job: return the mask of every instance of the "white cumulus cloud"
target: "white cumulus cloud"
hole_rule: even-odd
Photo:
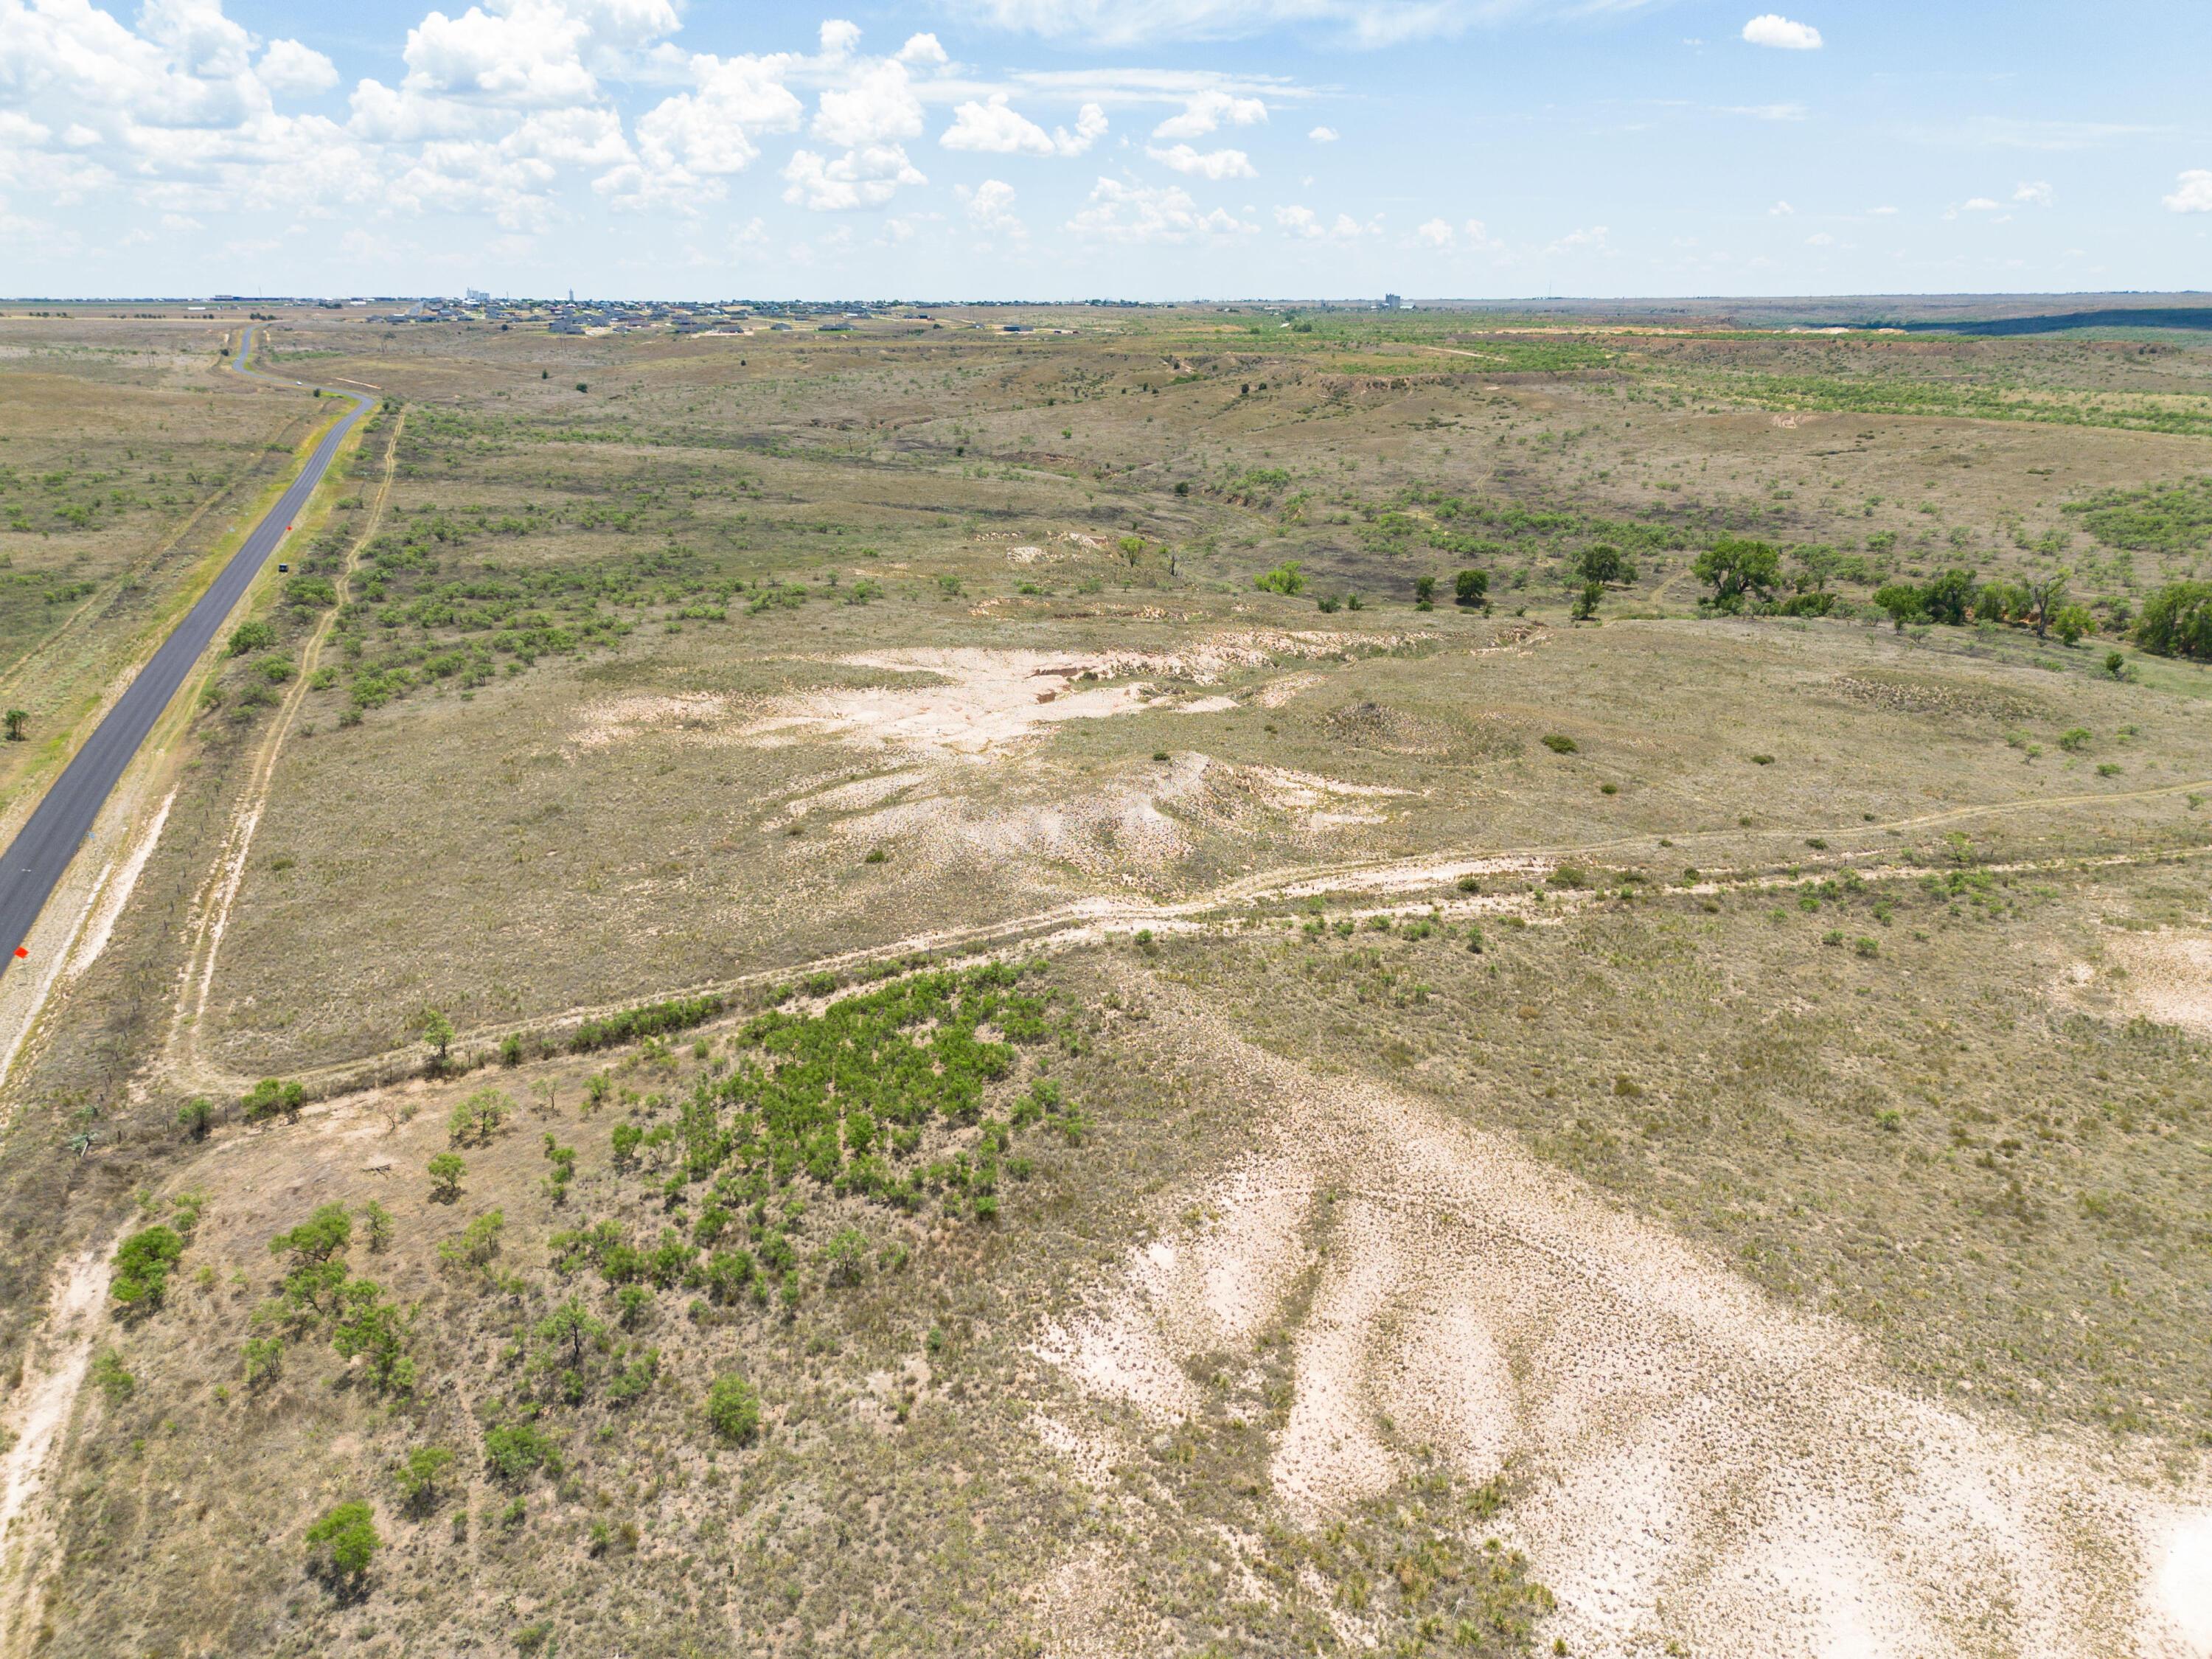
[[[2053,205],[2055,198],[2052,187],[2047,181],[2023,181],[2017,185],[2011,199],[2015,203],[2048,208]]]
[[[1188,100],[1182,112],[1163,120],[1154,130],[1153,137],[1166,139],[1187,139],[1211,134],[1224,123],[1242,126],[1266,122],[1268,114],[1265,102],[1258,98],[1237,96],[1218,89],[1209,89]]]
[[[1353,240],[1378,230],[1379,223],[1364,226],[1347,215],[1340,213],[1333,222],[1326,223],[1311,210],[1299,204],[1275,209],[1274,217],[1278,226],[1289,236],[1307,240],[1329,240],[1342,242]]]
[[[1802,51],[1820,49],[1825,43],[1818,28],[1771,12],[1751,18],[1743,27],[1741,38],[1749,44],[1771,48]]]
[[[2212,212],[2212,169],[2188,169],[2178,174],[2176,191],[2162,198],[2164,205],[2172,212]]]
[[[1227,148],[1203,153],[1187,143],[1178,143],[1166,149],[1148,146],[1146,152],[1152,159],[1177,172],[1212,180],[1258,176],[1245,151]]]
[[[1067,229],[1079,236],[1125,243],[1182,243],[1196,239],[1237,236],[1253,233],[1258,228],[1219,208],[1201,212],[1188,192],[1176,185],[1149,186],[1101,176],[1091,194],[1087,205],[1068,222]]]
[[[1325,125],[1314,126],[1307,135],[1310,140],[1316,143],[1326,143],[1337,142],[1340,136],[1336,130]]]
[[[955,193],[964,204],[970,227],[982,233],[1018,236],[1024,234],[1024,224],[1012,210],[1017,194],[1012,185],[999,179],[987,179],[972,189],[965,185],[957,186]]]
[[[832,160],[805,149],[796,151],[783,171],[785,202],[815,211],[845,211],[880,206],[889,202],[901,186],[926,185],[927,178],[912,165],[901,145],[888,143],[861,146]]]
[[[939,139],[944,148],[992,154],[1074,156],[1085,152],[1109,128],[1103,109],[1096,102],[1083,105],[1073,132],[1060,127],[1051,133],[1009,106],[1006,94],[997,93],[986,102],[966,101],[957,107],[953,125]]]
[[[914,94],[907,66],[891,58],[867,64],[849,76],[845,85],[822,92],[811,131],[828,143],[847,148],[881,144],[916,136],[923,130],[923,112],[919,100]]]
[[[328,57],[292,39],[271,40],[257,65],[259,79],[273,91],[303,95],[319,94],[337,86],[339,77],[335,65]]]
[[[1522,7],[1497,5],[1493,0],[969,0],[966,9],[1000,26],[1053,38],[1078,37],[1115,46],[1146,46],[1164,40],[1204,40],[1247,37],[1287,25],[1313,26],[1364,46],[1382,46],[1412,39],[1454,33],[1469,25]],[[1561,11],[1582,9],[1559,3]]]

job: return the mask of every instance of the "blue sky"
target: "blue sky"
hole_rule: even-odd
[[[453,293],[1017,298],[1759,294],[2212,287],[2212,7],[2186,0],[1906,5],[1887,0],[952,0],[823,8],[671,0],[487,0],[476,6],[368,0],[341,10],[258,0],[0,0],[0,295]]]

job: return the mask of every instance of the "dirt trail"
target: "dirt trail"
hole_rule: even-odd
[[[396,450],[407,418],[403,410],[391,428],[383,459],[383,477],[375,501],[335,580],[336,602],[323,616],[304,647],[301,668],[256,756],[253,768],[193,917],[188,951],[166,1042],[165,1066],[191,1074],[199,1068],[198,1033],[203,1024],[222,939],[284,743],[290,735],[319,661],[320,652],[349,597],[350,581],[360,556],[381,524],[396,472]]]
[[[83,1251],[67,1264],[55,1283],[47,1319],[26,1354],[23,1383],[4,1423],[13,1437],[0,1461],[0,1656],[30,1651],[40,1612],[40,1588],[52,1538],[51,1513],[40,1502],[59,1455],[88,1369],[107,1295],[112,1245],[103,1244]]]
[[[1353,860],[1258,872],[1187,899],[1164,902],[1108,896],[1081,898],[999,921],[927,931],[804,963],[787,963],[720,980],[642,992],[618,1001],[584,1006],[459,1033],[455,1046],[464,1051],[495,1043],[511,1033],[527,1036],[561,1030],[658,999],[736,994],[823,971],[841,970],[911,953],[992,950],[1022,944],[1039,949],[1089,942],[1103,932],[1184,928],[1196,919],[1274,899],[1413,891],[1449,885],[1464,876],[1542,873],[1564,864],[1610,852],[1657,850],[1656,834],[1641,834],[1589,842],[1413,858]],[[2212,791],[2212,780],[2120,793],[1982,804],[1882,823],[1811,828],[1811,833],[1838,845],[1817,858],[1801,853],[1808,827],[1761,832],[1762,838],[1789,848],[1788,861],[1811,875],[1851,867],[1874,874],[1848,844],[1851,838],[2011,812]],[[409,1048],[295,1072],[308,1085],[358,1086],[351,1079],[397,1077],[419,1061],[419,1053]],[[2205,855],[2212,846],[1978,866],[1997,872],[2070,869],[2166,862]],[[208,1066],[195,1051],[180,1064],[179,1046],[173,1042],[164,1061],[172,1080],[188,1089],[230,1091],[250,1085],[253,1079]],[[1793,884],[1779,878],[1750,877],[1739,881],[1705,879],[1681,889],[1692,894]],[[1746,840],[1745,832],[1720,830],[1684,834],[1674,842],[1673,859],[1711,842]]]
[[[1688,1245],[1610,1207],[1501,1137],[1466,1127],[1431,1104],[1357,1080],[1324,1079],[1255,1048],[1204,1015],[1153,1007],[1160,1042],[1221,1061],[1231,1089],[1272,1133],[1269,1149],[1198,1190],[1164,1195],[1159,1212],[1214,1217],[1174,1226],[1098,1285],[1087,1312],[1046,1328],[1037,1351],[1092,1396],[1097,1423],[1051,1425],[1046,1450],[1107,1436],[1135,1460],[1144,1440],[1200,1407],[1193,1376],[1288,1322],[1295,1393],[1270,1445],[1274,1498],[1301,1524],[1321,1525],[1415,1469],[1414,1446],[1432,1445],[1477,1483],[1516,1458],[1530,1487],[1503,1519],[1560,1602],[1540,1633],[1579,1656],[1655,1656],[1674,1640],[1713,1659],[2014,1655],[2025,1659],[2199,1659],[2212,1648],[2212,1491],[2189,1505],[2163,1500],[2091,1449],[1957,1410],[1904,1390],[1846,1327],[1783,1308]],[[1104,1584],[1092,1628],[1058,1609],[1059,1652],[1107,1651],[1129,1587]],[[1303,1314],[1285,1289],[1305,1271],[1319,1273]]]

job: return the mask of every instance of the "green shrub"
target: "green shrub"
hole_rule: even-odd
[[[118,1405],[134,1393],[137,1384],[135,1376],[125,1366],[112,1349],[102,1349],[91,1359],[88,1374],[93,1382],[100,1388],[111,1407]]]
[[[413,1449],[395,1466],[394,1475],[410,1512],[420,1514],[436,1507],[438,1484],[447,1469],[456,1461],[453,1452],[441,1445],[428,1445]]]
[[[296,1081],[263,1078],[240,1101],[242,1114],[248,1121],[260,1121],[281,1115],[289,1121],[296,1121],[305,1103],[305,1087]]]
[[[1564,734],[1550,733],[1542,737],[1540,740],[1545,747],[1556,753],[1564,755],[1578,752],[1578,745],[1575,739]]]
[[[1255,586],[1258,590],[1293,597],[1304,592],[1306,580],[1297,562],[1291,561],[1254,578]]]
[[[249,1390],[259,1390],[278,1379],[282,1374],[283,1343],[280,1337],[247,1338],[243,1346],[243,1372],[245,1383]]]
[[[366,1503],[353,1501],[335,1505],[307,1529],[306,1540],[313,1554],[314,1570],[344,1588],[356,1587],[384,1543],[374,1525],[373,1513]]]
[[[865,1274],[867,1252],[866,1238],[856,1228],[846,1227],[834,1234],[823,1250],[821,1258],[824,1283],[836,1287],[857,1284]]]
[[[116,1301],[127,1309],[151,1310],[161,1305],[171,1271],[180,1258],[185,1247],[184,1239],[170,1226],[157,1224],[135,1233],[123,1242],[116,1254],[110,1290]]]
[[[557,1444],[532,1424],[498,1425],[486,1431],[484,1440],[486,1464],[494,1477],[510,1486],[520,1484],[542,1469],[550,1474],[557,1474],[562,1465]]]
[[[428,1160],[425,1169],[432,1182],[432,1196],[436,1201],[451,1203],[458,1197],[465,1169],[465,1162],[459,1156],[447,1151],[435,1155]]]
[[[264,621],[254,620],[241,623],[232,633],[228,644],[228,654],[236,657],[273,647],[277,642],[277,633],[272,625]]]
[[[2146,603],[2136,629],[2136,639],[2143,649],[2159,655],[2212,661],[2212,582],[2190,580],[2172,583],[2163,587]]]
[[[477,1269],[486,1267],[499,1253],[505,1224],[502,1210],[495,1209],[472,1219],[460,1233],[440,1244],[438,1251],[441,1261],[449,1266]]]
[[[2084,636],[2094,631],[2095,623],[2090,612],[2079,605],[2067,605],[2058,608],[2051,618],[2050,628],[2068,647],[2073,647]]]
[[[722,1012],[725,1000],[716,994],[697,998],[673,1000],[630,1009],[600,1020],[586,1021],[569,1041],[572,1052],[583,1053],[698,1025]]]
[[[708,1421],[715,1434],[732,1444],[747,1444],[757,1436],[761,1421],[760,1402],[756,1389],[741,1377],[733,1374],[720,1377],[708,1390],[706,1408]]]

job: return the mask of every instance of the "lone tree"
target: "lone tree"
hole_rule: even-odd
[[[1470,568],[1457,572],[1455,578],[1455,597],[1456,605],[1465,607],[1488,608],[1487,592],[1489,582],[1488,572]]]
[[[374,1525],[372,1511],[367,1504],[356,1501],[337,1504],[310,1527],[305,1537],[311,1551],[311,1567],[343,1596],[357,1594],[375,1554],[384,1543]]]
[[[566,1345],[571,1367],[581,1368],[586,1350],[605,1334],[605,1326],[589,1313],[581,1302],[572,1295],[537,1326],[538,1339],[553,1345]]]
[[[432,1196],[438,1201],[451,1203],[458,1197],[465,1168],[464,1160],[454,1152],[440,1152],[429,1159],[426,1167],[433,1184]]]
[[[2065,602],[2071,571],[2063,570],[2029,578],[2025,585],[2030,608],[2029,614],[2036,637],[2039,640],[2045,637],[2058,610]]]
[[[27,736],[25,727],[29,718],[27,711],[19,708],[9,708],[4,714],[5,735],[8,741],[23,741]]]
[[[1632,581],[1635,576],[1635,566],[1623,556],[1620,549],[1610,544],[1597,543],[1584,550],[1577,562],[1577,570],[1584,581],[1610,586]]]
[[[740,1376],[730,1375],[719,1378],[709,1389],[706,1411],[711,1426],[724,1440],[738,1444],[749,1443],[758,1432],[761,1414],[757,1392]]]
[[[457,1034],[450,1019],[441,1011],[433,1008],[427,1012],[422,1030],[422,1041],[433,1049],[431,1068],[434,1072],[443,1071],[447,1062],[450,1047]]]
[[[1572,606],[1571,619],[1577,621],[1594,619],[1606,591],[1603,582],[1595,578],[1583,582]]]
[[[443,1446],[431,1445],[412,1449],[396,1467],[395,1476],[408,1510],[419,1515],[436,1505],[438,1483],[447,1469],[455,1462],[454,1453]]]
[[[512,1101],[503,1091],[487,1087],[476,1091],[453,1108],[448,1119],[449,1135],[454,1145],[467,1145],[471,1140],[488,1145],[511,1109]]]
[[[179,1109],[178,1120],[179,1125],[192,1139],[204,1140],[209,1136],[213,1119],[213,1106],[205,1097],[196,1097]]]
[[[1711,586],[1715,592],[1709,602],[1712,609],[1724,614],[1741,614],[1749,599],[1770,598],[1780,579],[1779,554],[1772,545],[1757,540],[1724,537],[1696,556],[1692,570],[1697,580]]]

